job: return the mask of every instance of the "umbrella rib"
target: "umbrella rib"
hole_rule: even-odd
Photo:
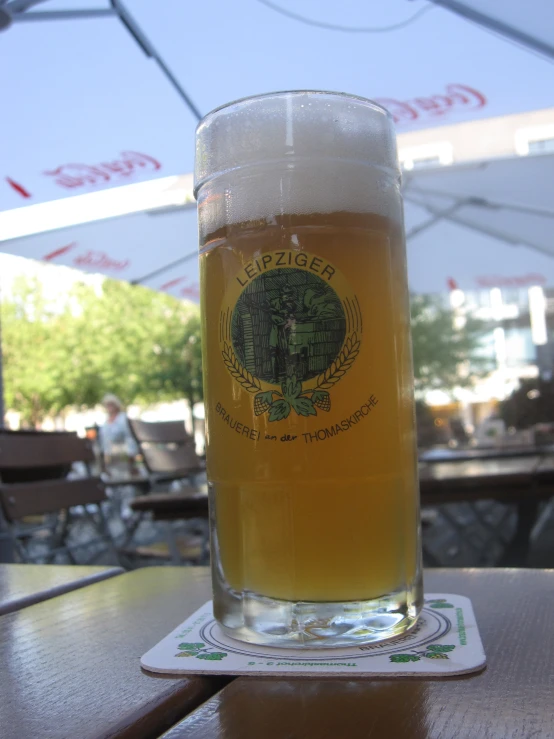
[[[447,218],[464,205],[464,201],[460,201],[443,211],[438,210],[427,220],[406,232],[406,240],[408,240],[428,229],[434,225],[439,221]],[[409,197],[405,196],[405,199],[415,204],[420,205],[415,201],[410,199]]]
[[[176,267],[198,256],[198,252],[196,249],[195,251],[158,269],[153,271],[142,277],[131,281],[131,284],[135,285],[142,284],[147,281],[156,277],[174,267]]]
[[[432,206],[412,199],[408,195],[404,195],[405,199],[413,204],[424,208],[430,213],[443,219],[494,238],[509,244],[513,246],[522,245],[532,248],[550,257],[554,257],[554,253],[547,248],[525,239],[512,237],[486,226],[467,221],[461,217],[452,214],[448,215],[446,211],[440,211]],[[463,200],[460,205],[467,204]]]
[[[476,206],[510,210],[544,217],[554,218],[554,211],[546,208],[539,208],[528,206],[508,203],[500,201],[493,201],[477,196],[470,196],[464,195],[465,204]],[[411,186],[408,188],[412,193],[423,196],[435,196],[446,197],[454,199],[460,199],[461,195],[442,190],[423,189]]]
[[[188,94],[168,67],[151,42],[146,36],[134,18],[120,0],[111,0],[111,5],[116,11],[121,21],[147,56],[153,59],[173,86],[197,120],[201,120],[202,114],[193,102]]]
[[[434,4],[451,11],[487,29],[525,46],[534,51],[545,55],[554,61],[554,47],[538,38],[516,28],[504,22],[468,6],[464,3],[457,0],[431,0]]]
[[[90,8],[92,9],[48,11],[28,12],[22,12],[14,13],[12,17],[13,21],[20,22],[42,21],[51,20],[59,20],[83,18],[116,17],[118,13],[114,10],[108,8],[104,9],[100,8],[98,9]]]
[[[25,2],[15,2],[10,6],[9,2],[5,7],[12,10],[10,15],[14,21],[33,21],[98,17],[118,17],[127,30],[146,55],[157,63],[163,73],[197,120],[201,120],[202,114],[196,106],[189,95],[169,68],[161,56],[130,13],[120,0],[111,0],[112,8],[102,9],[92,9],[34,12],[25,12],[25,8],[38,4],[45,0],[25,0]]]

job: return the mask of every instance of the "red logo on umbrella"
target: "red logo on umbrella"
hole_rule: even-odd
[[[156,171],[162,167],[161,163],[153,157],[142,153],[130,151],[125,151],[120,154],[121,158],[92,165],[84,163],[67,163],[53,169],[44,171],[43,174],[54,178],[55,184],[64,188],[73,189],[88,186],[102,185],[112,181],[132,178],[139,170]]]
[[[51,261],[65,254],[77,246],[77,242],[71,242],[71,243],[60,248],[44,256],[43,259],[45,261]]]
[[[31,194],[19,183],[7,176],[5,178],[10,187],[23,197],[26,198],[30,198]]]
[[[89,250],[85,253],[77,256],[72,262],[79,267],[88,267],[92,269],[97,269],[101,271],[122,271],[129,267],[131,263],[128,259],[120,260],[115,259],[109,256],[106,252]]]
[[[173,287],[182,282],[187,278],[181,277],[172,280],[164,284],[160,287],[160,290],[164,291],[168,290]]]
[[[412,122],[422,118],[433,118],[446,116],[461,109],[470,111],[485,107],[487,100],[484,94],[473,88],[462,84],[448,84],[445,93],[432,95],[427,97],[419,97],[406,101],[401,101],[391,98],[378,98],[377,101],[389,110],[395,123],[400,125]]]

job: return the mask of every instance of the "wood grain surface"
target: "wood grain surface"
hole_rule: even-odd
[[[74,506],[98,503],[106,500],[105,486],[100,478],[91,478],[50,480],[4,485],[0,485],[0,499],[6,519],[12,521],[28,516],[57,512],[61,510]]]
[[[83,439],[72,433],[43,433],[29,434],[16,432],[7,434],[0,432],[0,469],[4,470],[18,468],[22,469],[48,467],[69,464],[76,461],[93,462],[95,458],[91,440]]]
[[[0,564],[0,616],[34,604],[121,574],[123,570],[117,567],[85,566],[32,565],[22,564]]]
[[[152,677],[141,671],[139,660],[141,656],[210,597],[210,581],[208,568],[166,568],[136,570],[1,617],[0,622],[0,736],[4,739],[147,739],[156,738],[229,681],[218,678],[195,677],[184,679]]]
[[[164,739],[545,739],[554,737],[554,571],[524,570],[445,570],[427,571],[425,586],[427,592],[459,593],[472,599],[488,661],[485,671],[469,677],[436,679],[400,678],[375,680],[238,678],[164,735]]]

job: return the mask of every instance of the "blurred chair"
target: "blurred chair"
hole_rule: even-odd
[[[74,433],[54,433],[1,432],[0,437],[0,504],[5,524],[3,537],[11,541],[18,559],[24,562],[52,562],[62,555],[72,563],[76,563],[75,550],[100,544],[118,561],[118,557],[100,504],[107,500],[103,482],[98,477],[91,477],[89,465],[95,460],[90,440],[78,438]],[[87,541],[70,541],[72,523],[85,519],[94,533]],[[68,479],[67,476],[75,463],[81,463],[86,476],[79,479]]]
[[[195,477],[205,469],[205,464],[196,453],[194,439],[187,434],[183,421],[147,422],[135,419],[129,419],[129,425],[141,452],[151,483],[151,489],[158,489],[162,486],[180,480],[186,480],[193,485]]]
[[[205,564],[209,558],[208,549],[208,499],[206,494],[198,491],[195,485],[196,477],[205,470],[205,464],[196,453],[194,439],[186,433],[184,421],[150,422],[128,419],[131,430],[139,446],[148,475],[150,489],[148,494],[137,497],[129,503],[136,515],[134,521],[128,525],[126,538],[120,552],[129,557],[143,557],[169,560],[172,564]],[[129,547],[140,525],[147,518],[162,525],[166,541],[152,545]],[[188,531],[180,537],[173,524],[178,521],[189,521]],[[186,481],[186,487],[178,492],[169,491],[172,483]],[[191,537],[200,537],[200,546],[190,546]]]

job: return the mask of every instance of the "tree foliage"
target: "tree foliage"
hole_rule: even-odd
[[[420,394],[428,390],[439,389],[448,391],[457,386],[461,387],[470,385],[487,370],[487,362],[479,357],[480,341],[484,333],[483,322],[468,315],[457,327],[453,311],[443,306],[437,297],[425,295],[411,295],[411,323],[415,384],[415,388]]]
[[[55,312],[45,297],[39,280],[21,280],[15,285],[12,299],[4,302],[2,308],[2,336],[5,403],[8,409],[18,409],[24,420],[34,426],[44,415],[45,409],[56,414],[69,403],[68,386],[65,376],[65,366],[67,362],[67,350],[64,344],[67,337],[64,330],[67,318],[65,309]]]
[[[191,403],[203,400],[200,320],[197,308],[160,293],[121,282],[105,280],[100,287],[78,282],[70,294],[52,301],[46,297],[40,281],[20,279],[2,306],[2,335],[6,408],[20,412],[25,423],[36,426],[45,416],[59,413],[69,406],[93,407],[107,391],[117,394],[125,404],[186,399]],[[483,331],[481,322],[468,318],[462,328],[453,328],[453,313],[433,297],[412,295],[411,318],[416,390],[420,393],[437,388],[448,390],[456,386],[470,384],[484,368],[478,359],[467,360],[476,354]]]
[[[99,290],[89,284],[77,284],[71,294],[54,302],[46,299],[40,281],[20,280],[2,307],[2,334],[6,407],[19,412],[26,423],[36,426],[45,416],[58,413],[68,406],[95,406],[106,392],[116,393],[125,404],[137,402],[145,403],[186,398],[194,402],[202,399],[200,332],[198,312],[195,307],[149,289],[106,279]]]

